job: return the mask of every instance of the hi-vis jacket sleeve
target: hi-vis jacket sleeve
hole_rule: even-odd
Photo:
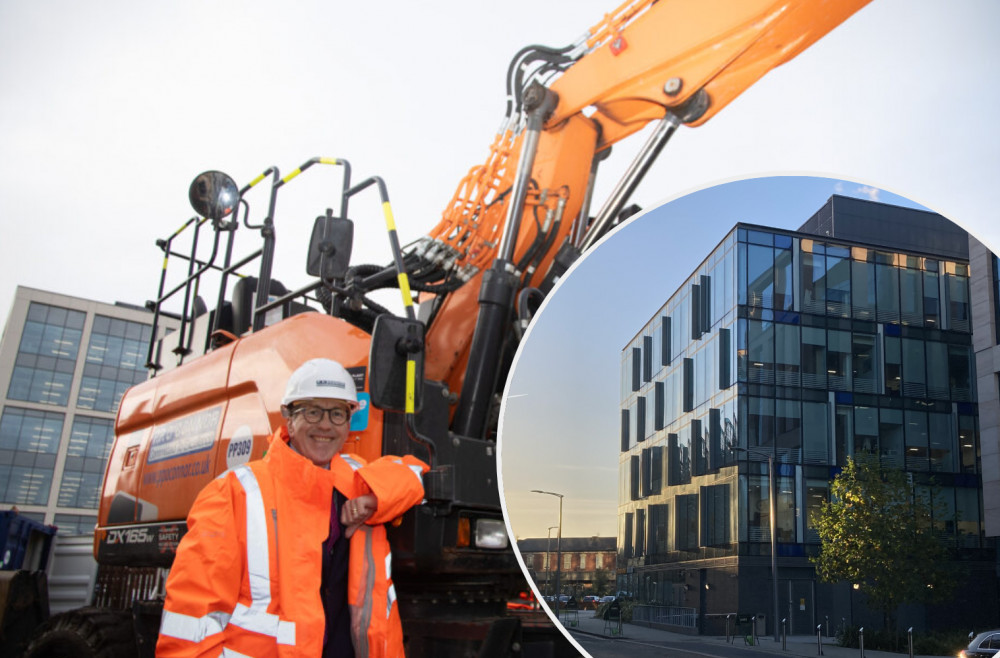
[[[226,484],[227,478],[217,478],[204,488],[195,501],[188,518],[189,527],[180,544],[166,584],[167,591],[156,654],[159,658],[219,656],[222,652],[225,627],[238,599],[244,567],[242,562],[245,550],[237,530],[241,519],[245,522],[245,512],[241,509],[236,513],[233,496],[239,494]]]
[[[402,457],[384,456],[365,465],[355,472],[355,478],[360,490],[370,490],[378,501],[377,511],[365,523],[372,524],[381,524],[391,522],[415,505],[420,504],[424,497],[422,475],[430,470],[429,466],[413,456],[407,455]]]

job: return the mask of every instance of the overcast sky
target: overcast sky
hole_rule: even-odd
[[[0,0],[0,322],[4,322],[17,284],[109,302],[142,303],[154,295],[163,255],[153,245],[192,216],[186,193],[191,178],[207,168],[227,171],[242,185],[273,164],[285,174],[312,156],[347,157],[359,177],[381,174],[388,185],[402,242],[417,239],[437,223],[462,174],[484,159],[504,110],[504,77],[509,58],[525,44],[567,45],[617,4],[593,0],[479,2],[451,1],[360,3],[179,0],[155,3],[108,0],[89,2]],[[1000,176],[1000,137],[994,123],[1000,88],[996,71],[1000,6],[992,1],[876,0],[796,59],[772,72],[702,128],[680,129],[634,198],[645,207],[713,182],[778,173],[810,173],[898,193],[946,215],[996,246],[1000,237],[992,195]],[[333,203],[334,176],[319,167],[283,189],[278,202],[276,275],[290,286],[302,283],[306,239],[312,219]],[[389,262],[379,205],[373,200],[355,202],[355,262]],[[598,203],[636,146],[619,147],[598,186]],[[575,534],[614,534],[613,520],[567,526]],[[517,533],[543,537],[552,518],[537,518]],[[714,227],[696,235],[702,241],[718,240]],[[607,313],[607,299],[582,301]],[[628,278],[617,268],[607,276]]]

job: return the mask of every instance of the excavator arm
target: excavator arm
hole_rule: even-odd
[[[869,0],[630,0],[606,16],[575,43],[563,48],[527,47],[515,56],[508,73],[508,112],[483,164],[471,169],[460,183],[437,226],[416,247],[424,264],[433,263],[450,283],[449,293],[432,299],[428,322],[427,374],[461,393],[455,430],[474,437],[485,432],[487,397],[494,395],[503,373],[504,350],[510,358],[509,322],[528,323],[530,310],[580,253],[591,246],[619,220],[629,196],[679,125],[700,126],[770,70],[791,59],[864,6]],[[589,214],[597,166],[612,145],[654,122],[658,125],[594,219]]]

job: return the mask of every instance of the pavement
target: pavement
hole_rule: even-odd
[[[726,636],[703,636],[682,634],[629,623],[622,624],[622,635],[610,635],[605,632],[605,621],[594,616],[594,611],[580,611],[575,627],[571,621],[564,621],[564,627],[572,634],[578,633],[612,639],[624,639],[641,642],[660,643],[668,641],[682,642],[687,641],[700,643],[704,645],[717,643],[721,648],[727,645]],[[814,657],[820,655],[830,658],[861,658],[860,649],[837,646],[835,638],[822,637],[822,654],[820,654],[816,636],[792,635],[786,637],[784,650],[781,642],[775,643],[772,636],[758,637],[758,642],[755,648],[763,654],[782,656]],[[908,658],[907,652],[897,653],[865,649],[864,658]],[[745,645],[741,635],[729,640],[742,649]],[[915,655],[914,658],[955,658],[952,656],[927,656]]]

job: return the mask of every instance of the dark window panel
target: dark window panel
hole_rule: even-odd
[[[652,378],[652,343],[653,339],[649,336],[645,336],[643,339],[643,382],[649,382]]]
[[[694,363],[692,358],[685,358],[683,361],[683,411],[687,412],[693,410],[694,406]]]
[[[666,366],[670,365],[672,361],[671,344],[671,318],[664,315],[661,319],[661,365]]]

